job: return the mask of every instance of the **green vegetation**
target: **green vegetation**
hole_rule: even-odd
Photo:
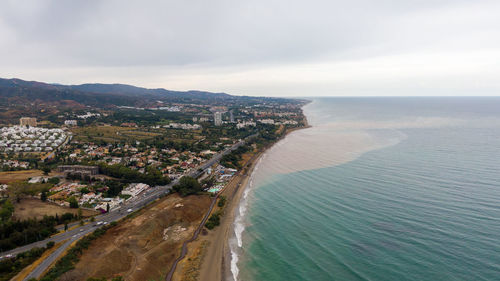
[[[84,237],[77,242],[76,245],[69,249],[68,253],[57,262],[54,267],[50,269],[46,275],[39,280],[43,281],[47,281],[56,280],[63,274],[68,271],[72,269],[79,260],[80,255],[82,254],[84,249],[86,249],[90,246],[92,241],[105,234],[108,229],[113,226],[109,225],[95,230],[92,234]]]
[[[73,196],[69,198],[68,201],[70,205],[70,208],[78,208],[79,206],[78,207],[78,202],[74,196]]]
[[[44,216],[44,218],[40,220],[33,219],[25,220],[13,220],[9,218],[8,220],[2,220],[0,223],[0,252],[1,252],[38,241],[43,240],[58,231],[55,228],[56,225],[73,221],[78,217],[70,213],[66,213],[61,216]],[[6,204],[9,205],[8,200],[3,204],[2,209],[6,208],[10,208],[9,206],[5,207]]]
[[[135,170],[133,170],[120,164],[108,165],[100,162],[99,167],[101,173],[112,177],[120,179],[125,182],[142,182],[152,186],[159,185],[165,185],[171,182],[168,177],[164,177],[159,170],[154,167],[148,166],[145,173],[143,174]]]
[[[47,244],[47,248],[34,248],[26,252],[20,253],[16,257],[12,258],[8,258],[0,261],[0,281],[5,281],[9,280],[19,273],[21,270],[35,261],[49,248]]]
[[[54,241],[50,241],[46,244],[46,248],[48,249],[52,248],[55,244],[55,242]]]
[[[16,202],[19,202],[23,196],[27,195],[30,196],[35,196],[39,193],[43,191],[48,191],[52,186],[53,188],[53,184],[47,183],[41,183],[31,184],[24,181],[17,181],[9,184],[9,196],[10,198],[14,198]]]
[[[221,195],[220,197],[219,195],[218,207],[223,207],[225,205],[226,201],[227,200],[225,196]]]
[[[135,128],[130,128],[115,126],[86,126],[84,127],[73,128],[72,130],[75,135],[75,139],[81,142],[87,143],[88,142],[92,142],[96,143],[100,145],[105,145],[111,143],[131,142],[137,140],[146,140],[152,138],[158,134],[150,132],[145,131],[141,131]],[[116,123],[117,126],[124,122],[136,122],[127,119],[121,118],[117,119],[111,116],[104,119],[110,119],[111,123]]]
[[[235,150],[228,154],[223,156],[221,160],[221,165],[226,166],[224,167],[239,169],[241,168],[241,164],[239,163],[242,158],[242,155],[246,152],[250,150],[250,147],[247,145],[242,145]]]
[[[216,182],[216,178],[215,176],[211,176],[211,177],[206,178],[201,181],[201,184],[204,189],[212,187]]]
[[[4,201],[0,209],[0,219],[2,223],[9,220],[11,218],[14,211],[14,207],[11,201],[7,199],[7,200]]]
[[[57,177],[53,177],[49,179],[48,182],[49,183],[55,185],[59,183],[60,181],[61,180]]]
[[[41,197],[41,201],[45,202],[47,199],[47,193],[44,189],[44,191],[42,191],[41,195],[40,199]]]
[[[202,188],[200,183],[194,178],[187,176],[183,176],[179,181],[179,183],[173,186],[173,190],[178,193],[182,196],[186,196],[191,194],[195,194],[198,192],[202,191]]]
[[[221,213],[222,212],[218,211],[214,213],[213,213],[207,221],[205,225],[206,228],[211,230],[212,229],[219,225],[220,225],[220,221]]]
[[[44,175],[48,175],[49,174],[51,170],[50,167],[46,166],[45,166],[40,169],[43,171]]]

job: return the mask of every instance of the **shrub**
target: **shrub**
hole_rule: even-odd
[[[201,191],[202,189],[201,184],[194,178],[188,176],[184,176],[180,179],[179,183],[173,186],[173,190],[180,193],[181,196],[186,196],[192,194],[196,194],[196,193]]]
[[[214,228],[220,224],[220,219],[221,213],[219,212],[215,212],[215,213],[211,215],[211,216],[208,220],[205,225],[206,228],[210,229],[210,230]]]
[[[223,207],[225,205],[226,201],[226,197],[221,195],[219,198],[218,205],[219,207]]]

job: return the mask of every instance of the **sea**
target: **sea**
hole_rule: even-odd
[[[249,181],[236,212],[233,235],[229,242],[231,253],[231,269],[227,276],[229,280],[264,281],[279,280],[370,280],[375,281],[434,280],[500,280],[500,97],[376,97],[372,98],[315,98],[303,108],[311,127],[293,132],[268,150],[259,161]]]

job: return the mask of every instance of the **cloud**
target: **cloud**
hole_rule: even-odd
[[[423,89],[429,94],[466,94],[475,89],[485,95],[498,94],[499,86],[494,77],[499,69],[493,62],[500,56],[500,23],[497,19],[500,9],[498,1],[465,1],[457,0],[399,1],[395,0],[313,1],[257,0],[251,1],[64,1],[5,1],[0,4],[1,76],[67,83],[100,82],[132,83],[145,86],[184,89],[196,88],[256,95],[386,95],[422,94]]]

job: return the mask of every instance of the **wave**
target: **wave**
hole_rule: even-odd
[[[400,264],[424,264],[423,256],[446,257],[458,248],[440,248],[433,244],[423,246],[418,238],[428,235],[430,242],[437,234],[443,239],[450,239],[459,245],[474,243],[481,246],[493,244],[492,236],[479,222],[491,222],[495,220],[497,192],[492,188],[497,183],[498,165],[486,155],[481,157],[483,150],[491,153],[500,150],[484,145],[497,137],[496,131],[481,130],[463,134],[462,128],[500,127],[500,118],[470,118],[440,117],[436,115],[408,117],[407,113],[388,121],[387,115],[341,120],[352,116],[343,116],[337,111],[332,115],[316,108],[306,113],[313,127],[293,132],[268,150],[258,162],[247,183],[234,222],[234,236],[230,244],[232,277],[234,281],[254,275],[264,276],[262,268],[270,268],[285,275],[296,266],[300,268],[306,262],[310,267],[304,270],[330,277],[335,275],[338,280],[348,280],[345,276],[352,276],[352,280],[368,279],[363,268],[374,268],[374,255],[378,252],[390,252],[407,259]],[[342,258],[351,254],[332,251],[323,241],[329,240],[341,245],[358,256],[362,255],[366,266],[359,267]],[[368,154],[361,162],[355,162],[332,169],[315,170],[347,163],[366,153],[399,144],[398,148]],[[273,251],[277,256],[288,257],[286,250],[289,245],[297,257],[280,260],[275,264],[269,253]],[[337,262],[339,272],[329,271],[320,260],[327,260],[333,256]],[[465,233],[481,234],[482,239],[462,243],[459,235]],[[461,160],[467,153],[460,155],[454,151],[464,151],[461,142],[469,144],[465,152],[476,151],[467,161]],[[415,256],[402,255],[404,247],[415,250]],[[314,248],[319,257],[316,261],[307,255]],[[434,152],[420,155],[409,148],[425,152],[420,146]],[[406,273],[392,268],[391,277]],[[460,176],[467,173],[481,175],[470,179]],[[480,185],[481,196],[469,188]],[[268,261],[255,266],[255,258]],[[447,143],[446,139],[460,139],[458,143]],[[336,218],[335,224],[328,224],[331,216]],[[373,280],[389,280],[375,275]],[[446,219],[454,216],[459,219],[450,222]],[[466,224],[459,218],[472,218]],[[433,137],[433,145],[426,141],[428,137]],[[447,173],[449,179],[445,181],[442,173]],[[246,229],[250,222],[256,222],[251,228]],[[315,278],[319,280],[333,280],[333,278]],[[470,228],[473,221],[479,224]],[[356,223],[358,219],[368,223]],[[303,224],[297,225],[298,217]],[[473,203],[472,207],[462,203]],[[443,225],[448,225],[447,233]],[[336,233],[334,240],[331,233]]]
[[[233,224],[234,233],[234,237],[229,241],[229,246],[231,253],[231,261],[230,265],[232,277],[234,281],[238,280],[239,271],[238,264],[239,258],[239,254],[243,245],[243,233],[246,227],[245,216],[247,212],[248,201],[248,197],[250,193],[254,186],[254,179],[257,171],[258,171],[263,159],[267,157],[265,152],[260,158],[255,166],[245,187],[242,198],[240,200],[239,206],[236,210],[235,220]]]
[[[261,157],[253,170],[237,209],[233,225],[234,235],[229,242],[231,254],[231,272],[233,281],[237,281],[240,271],[238,264],[244,243],[243,235],[247,224],[246,215],[248,211],[249,195],[253,190],[274,175],[285,174],[340,165],[354,160],[367,152],[395,145],[408,138],[400,129],[413,128],[427,128],[457,126],[463,125],[463,121],[458,119],[433,117],[420,117],[410,120],[388,121],[350,121],[316,122],[320,119],[324,121],[333,119],[331,115],[326,118],[319,118],[315,116],[318,112],[307,112],[308,118],[313,116],[313,126],[309,128],[295,131],[274,145]]]

